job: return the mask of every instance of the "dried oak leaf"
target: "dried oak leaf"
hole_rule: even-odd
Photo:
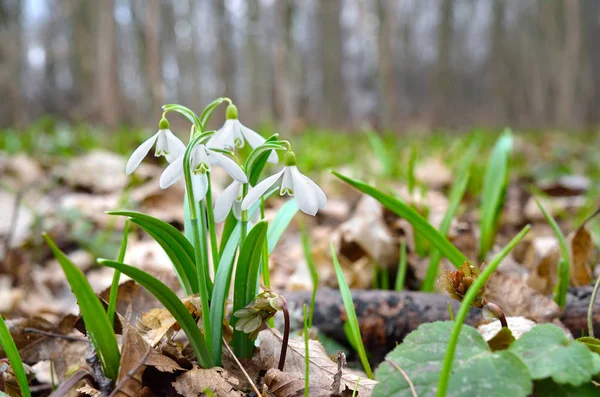
[[[136,396],[141,394],[142,388],[142,375],[147,366],[152,366],[161,372],[166,372],[171,373],[184,370],[175,361],[155,351],[131,325],[126,325],[123,339],[123,345],[118,377],[114,395],[120,397]]]
[[[193,369],[179,376],[172,384],[176,391],[184,397],[196,397],[202,395],[203,392],[208,389],[212,391],[216,397],[243,396],[246,394],[238,390],[239,382],[236,378],[231,376],[226,370],[216,367],[209,369],[203,369],[195,366]]]
[[[323,347],[318,341],[309,340],[309,354],[310,388],[316,390],[330,390],[335,375],[338,371],[337,364],[331,360]],[[260,349],[257,358],[262,368],[277,368],[282,342],[282,335],[277,331],[270,328],[259,333]],[[303,339],[291,339],[289,342],[284,371],[288,374],[299,379],[304,379],[305,371],[305,348]],[[377,382],[369,379],[365,375],[346,369],[342,369],[341,386],[353,390],[359,377],[358,389],[359,395],[370,395]]]
[[[583,225],[567,236],[567,243],[569,248],[571,259],[571,265],[570,272],[571,276],[570,283],[573,286],[581,286],[588,285],[592,280],[592,274],[590,264],[594,257],[595,253],[595,248],[590,233]],[[557,244],[538,264],[531,272],[527,284],[531,287],[544,294],[551,294],[557,281],[557,269],[558,263],[561,258],[560,248]]]
[[[143,314],[141,318],[138,322],[145,340],[152,346],[156,346],[164,336],[170,336],[173,332],[178,330],[179,326],[175,319],[167,309],[152,309],[148,312]],[[199,297],[193,297],[184,298],[182,301],[185,306],[192,315],[199,318],[201,316]]]
[[[98,390],[86,383],[85,385],[81,387],[76,390],[77,392],[88,396],[95,397],[101,397],[102,393]]]
[[[269,394],[278,397],[300,397],[304,395],[305,387],[304,379],[300,379],[286,372],[282,372],[275,368],[271,368],[267,372],[264,379],[265,384],[268,388]],[[309,386],[309,395],[315,397],[327,397],[332,395],[331,391],[324,389],[317,389]]]
[[[561,312],[559,306],[550,298],[530,287],[524,282],[500,272],[494,272],[490,278],[486,286],[486,298],[490,301],[495,303],[502,308],[506,316],[522,316],[533,320],[537,322],[549,322],[559,317]]]

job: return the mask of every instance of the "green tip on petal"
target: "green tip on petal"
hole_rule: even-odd
[[[160,121],[159,124],[159,130],[165,130],[170,129],[170,125],[167,119],[163,117]]]
[[[233,104],[232,103],[228,105],[226,111],[226,119],[238,119],[238,111],[237,107]]]
[[[294,152],[292,151],[287,151],[285,155],[284,161],[284,165],[287,166],[295,166],[296,164],[296,157]]]

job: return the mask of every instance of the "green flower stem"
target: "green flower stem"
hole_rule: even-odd
[[[244,245],[243,244],[247,234],[248,214],[248,210],[244,210],[241,214],[241,228],[240,243],[240,247]],[[246,183],[247,184],[243,184],[242,191],[243,189],[242,196],[244,198],[245,198],[248,192],[248,184]]]
[[[270,283],[269,262],[268,239],[265,239],[263,246],[261,259],[262,261],[262,266],[263,284],[268,288],[270,288]],[[261,220],[265,219],[265,204],[264,197],[261,197],[261,205],[260,209],[261,213]],[[270,318],[267,323],[268,323],[269,327],[273,328],[275,324],[274,323],[274,319]]]
[[[528,225],[522,229],[520,233],[516,236],[498,253],[484,270],[480,274],[468,290],[464,298],[457,313],[455,323],[449,342],[441,372],[436,395],[438,397],[445,397],[447,392],[452,364],[457,344],[463,324],[474,300],[479,292],[485,285],[489,278],[504,258],[523,238],[530,230],[532,226]]]
[[[215,227],[213,207],[212,198],[212,194],[210,172],[207,172],[208,189],[205,200],[206,202],[206,209],[209,232],[210,238],[213,267],[214,273],[216,274],[218,268],[219,260],[219,252],[217,243],[217,239]]]
[[[107,311],[109,319],[111,324],[114,324],[114,319],[116,310],[116,306],[118,294],[118,289],[120,278],[121,272],[115,269],[113,276],[112,284],[111,284],[108,307]],[[128,218],[125,222],[123,236],[117,261],[123,263],[128,241],[129,221]]]
[[[201,133],[193,138],[187,148],[183,159],[184,173],[187,197],[189,205],[193,239],[194,250],[200,293],[203,326],[206,343],[210,346],[212,341],[209,311],[209,285],[210,281],[208,269],[206,239],[201,239],[201,229],[199,223],[196,202],[193,191],[190,164],[190,157],[195,146],[203,137]],[[201,202],[200,208],[201,218],[205,222],[204,210]],[[203,223],[202,230],[204,231],[205,223]]]

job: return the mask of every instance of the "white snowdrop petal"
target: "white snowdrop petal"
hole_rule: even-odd
[[[226,148],[231,149],[233,148],[233,127],[232,120],[226,120],[224,124],[208,141],[206,145],[208,148],[226,149]]]
[[[214,212],[214,221],[218,223],[222,222],[226,218],[230,211],[236,201],[239,192],[240,182],[234,181],[225,189],[223,191],[215,201]]]
[[[306,177],[300,173],[296,166],[289,166],[293,182],[294,196],[300,210],[310,215],[316,215],[319,208],[319,204],[310,184],[306,181]]]
[[[140,164],[143,159],[144,159],[159,136],[159,131],[157,133],[145,141],[133,152],[128,161],[126,167],[126,174],[128,175],[134,172]]]
[[[239,165],[235,161],[224,155],[218,152],[210,151],[210,157],[214,158],[213,164],[217,164],[221,166],[225,171],[237,181],[241,183],[247,183],[248,181],[247,177]]]
[[[184,156],[182,155],[176,159],[165,169],[161,175],[160,179],[159,184],[162,189],[165,189],[170,186],[178,180],[183,174],[183,160]]]
[[[284,173],[280,189],[280,195],[285,195],[286,193],[292,196],[294,195],[294,189],[292,176],[290,167],[285,166],[287,167],[284,168]]]
[[[242,203],[243,202],[235,200],[232,207],[233,211],[233,213],[236,219],[240,220],[241,218],[242,207],[241,209]]]
[[[242,132],[245,127],[239,122],[240,121],[236,119],[234,120],[229,120],[232,122],[233,128],[232,127],[233,133],[232,135],[233,139],[233,144],[238,147],[241,148],[244,146],[245,142],[244,136]]]
[[[240,124],[242,133],[245,139],[253,149],[263,144],[267,140],[256,132],[251,129]],[[277,154],[274,149],[269,156],[268,161],[272,163],[278,163],[279,159]]]
[[[272,186],[281,178],[285,170],[285,168],[279,172],[271,176],[266,178],[255,186],[251,188],[246,196],[243,200],[241,210],[247,210]]]
[[[184,154],[186,149],[186,145],[176,136],[169,130],[165,130],[165,134],[167,142],[167,149],[168,151],[166,157],[167,161],[170,163],[180,156]]]
[[[327,199],[325,194],[321,188],[313,181],[305,175],[303,175],[307,182],[311,187],[313,191],[313,193],[317,199],[319,209],[323,209],[326,208],[327,203]]]
[[[208,182],[206,174],[202,173],[194,174],[193,172],[192,177],[192,188],[194,195],[194,200],[197,202],[202,200],[205,198],[208,188]]]

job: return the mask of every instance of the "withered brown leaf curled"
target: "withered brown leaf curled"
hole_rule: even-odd
[[[286,372],[279,371],[277,368],[272,368],[267,371],[264,379],[265,385],[267,385],[270,395],[277,397],[299,397],[304,396],[305,387],[305,383],[303,379],[300,379]],[[316,397],[328,397],[332,395],[330,391],[325,389],[318,389],[314,387],[309,387],[309,395]]]
[[[239,386],[239,381],[222,368],[216,367],[209,369],[203,369],[195,366],[193,369],[179,376],[172,385],[178,393],[184,397],[196,397],[202,395],[203,392],[208,389],[212,391],[216,397],[226,397],[245,396],[243,392],[237,389]]]

